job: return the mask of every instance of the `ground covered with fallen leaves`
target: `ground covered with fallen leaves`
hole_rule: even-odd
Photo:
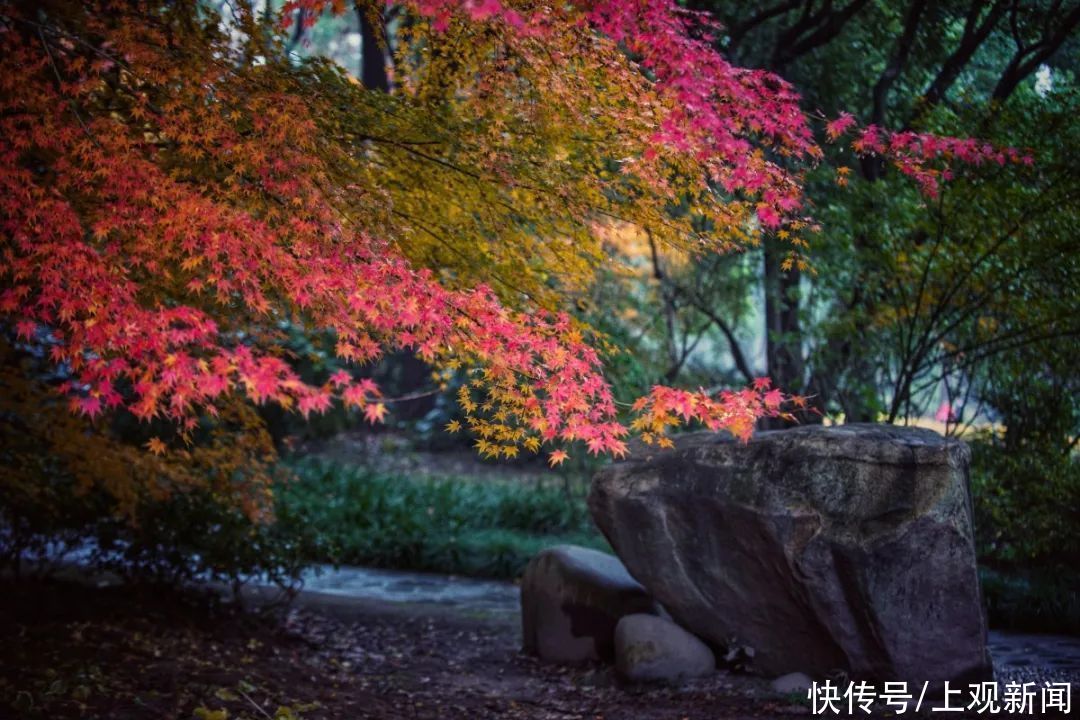
[[[567,668],[542,663],[520,653],[517,621],[511,616],[462,615],[437,608],[380,608],[331,600],[261,615],[199,596],[152,588],[104,587],[55,582],[5,581],[0,589],[0,717],[66,719],[198,718],[202,720],[364,718],[408,719],[571,718],[706,720],[809,715],[808,706],[761,696],[760,689],[746,678],[725,673],[677,687],[633,687],[621,685],[609,668],[594,666]]]

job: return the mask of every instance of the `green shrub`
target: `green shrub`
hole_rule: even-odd
[[[1069,456],[1047,451],[1012,451],[988,442],[973,442],[972,484],[979,555],[982,561],[997,568],[1020,567],[1029,568],[1080,567],[1080,462]]]
[[[566,542],[606,548],[588,515],[582,490],[545,486],[490,483],[451,478],[414,481],[370,472],[364,469],[313,461],[300,461],[293,466],[296,478],[279,492],[279,508],[305,518],[320,540],[315,544],[324,554],[314,559],[324,562],[431,571],[501,578],[516,577],[534,554],[547,545]]]
[[[973,443],[972,482],[977,550],[982,571],[983,589],[991,627],[1036,632],[1080,633],[1080,544],[1080,461],[1051,447],[1031,445],[1010,448],[986,438]]]
[[[133,518],[116,515],[112,501],[101,490],[77,491],[73,483],[55,477],[46,484],[49,499],[5,497],[0,509],[0,557],[16,572],[27,569],[48,570],[66,558],[73,558],[90,567],[110,571],[131,579],[170,584],[213,581],[236,587],[256,577],[290,591],[298,586],[304,569],[327,552],[319,547],[320,536],[297,510],[282,504],[272,522],[255,522],[240,510],[202,489],[171,494],[167,499],[141,500]]]
[[[176,584],[212,580],[236,587],[258,576],[288,589],[297,587],[305,569],[316,563],[347,564],[504,578],[517,577],[531,557],[544,547],[561,542],[608,548],[591,523],[584,501],[584,487],[486,482],[449,478],[414,481],[354,467],[306,460],[289,464],[275,491],[275,513],[272,521],[256,522],[206,489],[175,493],[166,499],[142,500],[132,518],[115,515],[112,502],[99,491],[77,492],[73,482],[57,475],[43,481],[34,497],[0,496],[0,558],[14,568],[27,559],[39,567],[60,549],[78,549],[81,562],[133,578]],[[11,496],[11,486],[0,489]]]

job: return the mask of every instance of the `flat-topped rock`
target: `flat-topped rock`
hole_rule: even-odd
[[[521,586],[521,597],[524,649],[544,659],[561,662],[579,662],[591,660],[612,660],[614,655],[614,636],[617,623],[623,616],[636,613],[657,613],[659,609],[649,594],[629,573],[617,557],[591,549],[569,545],[561,545],[544,550],[531,560],[525,571]]]
[[[972,682],[992,674],[974,550],[967,446],[927,430],[875,425],[851,425],[836,427],[811,426],[758,434],[746,445],[711,433],[678,437],[675,449],[635,456],[598,472],[588,500],[592,515],[634,577],[686,628],[718,646],[736,644],[754,647],[754,668],[773,677],[799,671],[818,676],[840,669],[854,677],[880,680]]]

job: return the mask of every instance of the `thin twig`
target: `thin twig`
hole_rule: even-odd
[[[413,393],[391,398],[378,398],[379,402],[387,403],[402,402],[425,398],[445,392],[444,390],[437,388],[423,391],[418,391]]]
[[[269,720],[275,720],[272,716],[249,696],[243,689],[237,687],[237,692],[254,707],[265,717]]]
[[[61,76],[52,53],[45,38],[42,28],[38,26],[38,33],[40,40],[49,60],[58,84],[58,91],[62,92],[63,80]],[[73,100],[72,105],[72,109],[79,123],[88,137],[94,145],[101,149],[100,145],[79,112],[77,104]]]

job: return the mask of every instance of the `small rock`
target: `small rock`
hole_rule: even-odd
[[[661,617],[644,614],[636,614],[623,617],[615,629],[615,658],[617,671],[628,680],[637,681],[674,680],[681,678],[699,677],[713,672],[715,668],[715,659],[711,649],[695,636],[672,622]]]
[[[775,692],[786,695],[794,693],[802,695],[806,695],[813,685],[813,680],[806,674],[799,672],[794,672],[778,677],[772,681],[771,686]]]
[[[635,613],[658,613],[659,607],[641,585],[632,578],[618,558],[595,550],[569,545],[547,548],[531,560],[525,571],[521,586],[521,598],[524,650],[544,659],[559,662],[580,662],[597,659],[609,661],[614,657],[614,638],[616,625],[623,616]]]
[[[755,651],[754,647],[738,644],[737,639],[732,638],[726,646],[726,651],[720,660],[727,669],[738,671],[745,671],[752,668]]]

